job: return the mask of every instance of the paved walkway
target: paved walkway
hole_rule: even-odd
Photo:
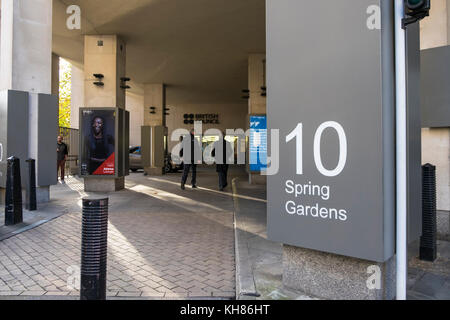
[[[247,184],[247,176],[241,170],[231,170],[230,179],[236,178],[226,192],[217,191],[217,174],[211,170],[199,170],[199,189],[194,190],[189,187],[184,191],[180,190],[179,184],[180,174],[173,174],[162,177],[145,177],[141,173],[133,174],[126,179],[126,190],[107,195],[95,194],[95,196],[109,196],[108,261],[107,288],[108,299],[170,299],[185,298],[231,299],[236,297],[240,299],[310,299],[310,297],[283,287],[282,282],[282,245],[266,239],[266,195],[264,186]],[[25,212],[25,223],[14,228],[0,227],[0,299],[78,299],[81,234],[81,198],[89,195],[83,192],[82,180],[70,178],[66,184],[52,187],[52,201],[33,213]],[[410,262],[408,286],[408,299],[450,299],[450,244],[446,241],[438,241],[438,259],[433,263],[423,262],[413,257]],[[233,210],[236,218],[236,239],[233,225]],[[0,208],[1,224],[4,219]]]
[[[107,297],[178,298],[235,298],[235,259],[234,252],[233,199],[231,191],[224,193],[217,192],[216,172],[200,170],[198,181],[200,188],[195,190],[188,187],[183,192],[179,186],[179,173],[162,177],[145,177],[141,173],[133,174],[126,179],[126,190],[108,195],[110,199],[108,237],[108,256]],[[81,198],[85,196],[81,179],[69,178],[66,185],[52,187],[51,193],[54,200],[44,208],[58,207],[67,213],[39,226],[0,242],[0,296],[55,298],[63,296],[78,298],[80,254],[81,216]]]

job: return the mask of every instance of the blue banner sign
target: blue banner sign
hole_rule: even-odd
[[[258,172],[266,170],[267,166],[267,116],[250,116],[250,128],[249,147],[250,169],[251,172]]]

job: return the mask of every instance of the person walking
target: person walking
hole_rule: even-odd
[[[65,176],[65,164],[68,154],[68,149],[67,145],[63,142],[63,138],[60,134],[57,138],[57,177],[60,170],[61,178],[61,183],[64,184],[65,182],[64,180]]]
[[[218,173],[219,181],[219,190],[222,191],[228,186],[227,179],[229,164],[231,160],[232,151],[232,147],[231,143],[226,140],[224,135],[217,140],[214,144],[212,155],[215,159],[216,163],[216,172]]]
[[[183,160],[183,171],[181,183],[181,189],[185,191],[185,186],[189,173],[189,172],[192,167],[192,178],[191,180],[192,188],[197,188],[196,182],[196,178],[197,164],[202,163],[202,148],[199,141],[195,136],[195,132],[194,129],[191,129],[190,134],[185,136],[182,143],[182,149],[180,153]]]

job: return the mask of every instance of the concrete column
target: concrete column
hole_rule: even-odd
[[[46,202],[50,199],[49,185],[56,183],[56,151],[51,147],[56,140],[57,130],[57,98],[50,96],[52,92],[52,0],[2,0],[1,5],[1,23],[0,90],[17,90],[29,93],[29,109],[28,122],[29,131],[28,148],[28,157],[36,158],[37,184],[37,202]],[[26,174],[24,162],[22,162],[22,174]],[[20,123],[10,125],[21,127]]]
[[[166,105],[166,88],[164,84],[144,84],[144,126],[152,128],[150,132],[155,132],[154,127],[166,127],[166,121],[165,111]],[[160,159],[164,152],[161,148],[155,148],[156,145],[160,146],[163,145],[160,141],[154,141],[155,137],[152,137],[151,142],[151,148],[150,152],[151,166],[144,168],[145,173],[151,175],[163,175],[163,168],[160,164],[156,164],[154,159]],[[141,137],[141,141],[146,141],[146,137]],[[160,139],[164,137],[156,137]],[[155,161],[160,163],[161,161]]]
[[[248,89],[250,90],[249,109],[249,114],[266,114],[266,97],[261,96],[262,91],[261,87],[266,86],[265,75],[265,66],[266,54],[250,54],[248,61]]]
[[[324,299],[341,300],[391,300],[395,298],[396,283],[395,280],[395,256],[384,263],[379,263],[338,255],[302,248],[285,245],[283,247],[283,285],[289,288],[300,291],[312,296]]]
[[[85,35],[84,60],[84,73],[85,77],[84,94],[84,107],[94,108],[111,107],[117,107],[125,109],[125,89],[121,88],[122,83],[121,78],[125,77],[126,65],[126,46],[123,40],[116,35]],[[114,178],[102,178],[90,177],[85,179],[85,191],[98,192],[109,192],[121,190],[125,187],[125,181],[124,177]],[[97,81],[93,74],[103,74],[104,78],[100,81],[104,82],[104,86],[97,86],[93,83]]]
[[[52,52],[52,65],[51,84],[51,92],[52,94],[57,96],[59,102],[59,67],[60,57]]]
[[[126,108],[130,113],[130,146],[141,146],[141,128],[144,124],[144,99],[143,90],[138,92],[135,88],[136,84],[132,84],[133,92],[129,91],[126,95]]]
[[[1,68],[1,37],[2,39],[1,34],[2,33],[1,30],[2,29],[1,26],[2,15],[1,12],[1,2],[0,5],[0,73],[2,69]],[[0,87],[1,85],[1,79],[0,81]]]
[[[84,78],[85,80],[84,70],[73,64],[72,65],[71,91],[71,118],[70,116],[71,124],[71,128],[79,129],[79,108],[84,106],[84,89],[85,83]]]
[[[121,82],[120,78],[125,77],[126,65],[126,46],[123,40],[116,35],[103,35],[97,36],[89,35],[85,37],[84,60],[85,86],[84,95],[85,106],[90,108],[101,107],[117,107],[125,109],[125,90],[121,88]],[[100,87],[93,84],[96,80],[92,74],[103,74],[104,87]]]
[[[1,60],[0,67],[2,71],[0,77],[0,88],[25,91],[35,93],[51,94],[52,26],[52,0],[38,0],[34,1],[24,0],[3,0],[1,4],[2,23],[1,28]]]
[[[165,106],[165,84],[145,84],[144,89],[144,125],[149,126],[165,126],[166,122],[166,118],[164,110]],[[155,114],[151,114],[152,110],[154,110]],[[156,109],[151,109],[153,107]]]

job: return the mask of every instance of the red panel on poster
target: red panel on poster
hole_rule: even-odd
[[[108,158],[101,164],[99,168],[96,169],[96,171],[94,171],[93,175],[114,175],[115,173],[115,153],[111,153],[113,154]]]

